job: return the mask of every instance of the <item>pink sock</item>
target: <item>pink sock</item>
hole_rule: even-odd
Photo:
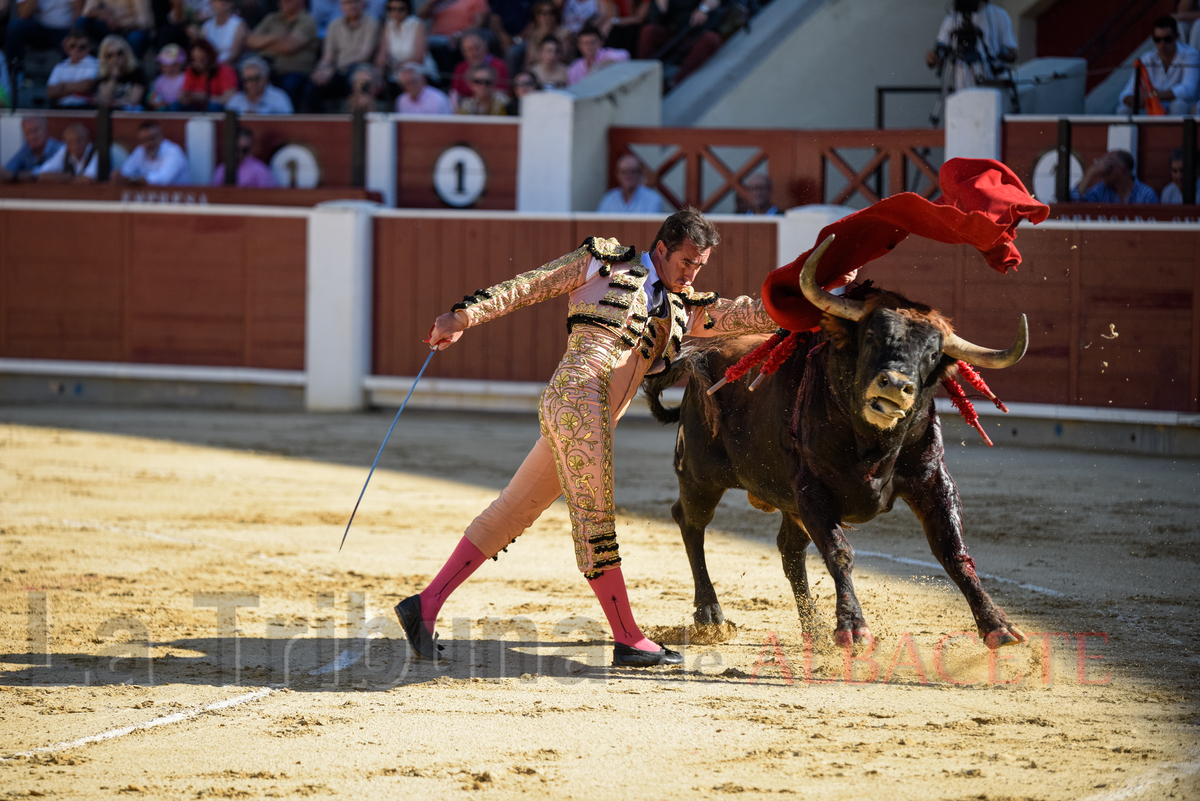
[[[450,557],[432,582],[420,593],[422,617],[428,631],[432,633],[441,607],[450,596],[486,559],[485,555],[464,535]]]
[[[605,571],[596,579],[589,580],[590,585],[604,611],[616,642],[646,651],[659,651],[659,646],[645,637],[636,623],[628,599],[626,587],[621,569],[618,566]]]

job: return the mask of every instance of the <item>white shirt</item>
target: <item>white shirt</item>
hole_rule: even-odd
[[[217,50],[219,63],[228,63],[230,54],[238,29],[244,22],[241,17],[236,14],[232,14],[224,25],[218,25],[215,16],[209,19],[201,26],[202,36]]]
[[[259,101],[253,103],[243,91],[236,92],[226,104],[225,108],[243,114],[292,114],[294,110],[290,97],[282,90],[269,84]]]
[[[60,62],[53,68],[46,85],[51,86],[87,80],[95,80],[98,75],[99,62],[95,57],[87,55],[77,63],[72,63],[69,58]],[[85,105],[91,103],[91,98],[86,95],[75,94],[62,97],[56,102],[61,106]]]
[[[150,185],[190,185],[190,169],[186,155],[183,149],[175,143],[164,139],[160,144],[156,157],[152,159],[147,158],[144,146],[139,145],[125,161],[120,171],[123,176],[130,179],[142,178]]]
[[[639,185],[630,200],[626,203],[620,187],[614,188],[605,193],[597,209],[601,213],[662,213],[664,209],[664,202],[661,196],[655,191],[643,185]]]
[[[98,157],[93,144],[89,143],[81,159],[76,159],[65,145],[41,165],[32,171],[35,176],[45,173],[64,173],[69,163],[71,167],[73,176],[84,175],[92,180],[96,179],[98,171]],[[116,155],[113,151],[109,150],[111,155]]]
[[[1176,45],[1176,54],[1169,68],[1164,69],[1162,61],[1156,49],[1142,56],[1141,60],[1151,85],[1157,90],[1162,91],[1169,89],[1175,94],[1175,99],[1184,102],[1192,102],[1196,100],[1200,83],[1200,52],[1177,40]],[[1136,74],[1136,70],[1130,77],[1120,96],[1118,108],[1128,110],[1124,103],[1124,98],[1132,96]]]
[[[74,20],[74,0],[39,0],[37,8],[34,14],[34,19],[39,23],[48,28],[59,29],[69,29]],[[22,3],[30,0],[21,0]]]

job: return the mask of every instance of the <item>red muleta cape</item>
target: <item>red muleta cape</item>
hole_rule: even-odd
[[[892,196],[826,226],[818,235],[817,244],[833,233],[837,237],[821,259],[816,276],[817,284],[826,287],[873,260],[884,255],[911,234],[950,244],[970,244],[979,250],[992,268],[1003,274],[1022,262],[1013,240],[1018,223],[1025,218],[1036,224],[1047,218],[1050,208],[1031,197],[1018,177],[1007,166],[994,160],[955,158],[944,163],[939,174],[942,197],[932,202],[911,191]],[[762,286],[762,297],[768,313],[780,326],[793,332],[814,329],[823,314],[804,297],[799,286],[799,275],[811,249],[792,262],[771,272]]]

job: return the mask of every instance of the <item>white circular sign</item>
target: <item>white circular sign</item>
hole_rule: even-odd
[[[487,181],[487,171],[485,163],[477,151],[467,145],[456,145],[445,150],[436,161],[433,174],[434,188],[440,198],[448,205],[459,208],[471,206],[478,200],[485,190]]]
[[[315,188],[319,185],[321,173],[315,154],[310,148],[297,144],[288,144],[277,150],[270,160],[270,167],[278,185],[287,188]]]
[[[1058,161],[1057,149],[1051,149],[1042,154],[1036,162],[1033,171],[1033,196],[1044,203],[1050,203],[1069,200],[1069,198],[1056,199],[1056,176]],[[1076,156],[1072,154],[1070,168],[1070,186],[1075,187],[1082,179],[1084,171],[1082,165]]]

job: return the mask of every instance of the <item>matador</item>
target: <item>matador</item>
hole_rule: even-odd
[[[601,604],[615,639],[613,665],[634,667],[681,663],[682,655],[644,637],[632,614],[621,569],[616,533],[613,483],[613,430],[634,397],[645,374],[664,368],[679,353],[682,337],[773,332],[777,327],[758,300],[745,296],[729,299],[694,290],[691,285],[720,239],[714,226],[696,210],[686,209],[670,216],[660,227],[650,251],[641,253],[612,239],[588,238],[580,248],[550,263],[467,297],[435,321],[427,341],[440,350],[457,341],[465,330],[537,302],[569,292],[568,347],[540,399],[540,437],[502,494],[469,525],[449,560],[426,588],[394,607],[416,656],[435,657],[434,625],[443,603],[483,562],[508,546],[562,494],[568,504],[577,563]]]

